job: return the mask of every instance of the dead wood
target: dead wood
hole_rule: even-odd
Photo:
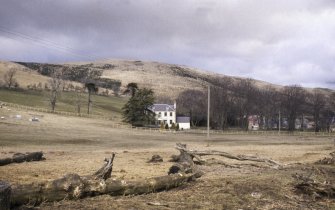
[[[331,157],[326,157],[322,159],[317,161],[316,164],[331,165],[335,165],[335,152],[333,152],[329,154],[330,156]]]
[[[177,162],[179,162],[187,159],[187,158],[191,158],[193,163],[193,158],[195,159],[195,163],[202,165],[205,165],[209,163],[205,160],[200,157],[205,156],[219,156],[240,161],[251,161],[265,163],[275,167],[281,167],[281,164],[277,163],[277,162],[270,159],[257,157],[257,156],[236,155],[233,155],[226,152],[213,150],[201,151],[187,149],[185,145],[179,143],[176,145],[176,149],[180,150],[180,154],[181,155],[172,157],[173,161],[177,160]],[[222,164],[223,162],[221,161],[217,161]],[[187,163],[191,161],[187,160]]]
[[[115,157],[115,153],[112,153],[112,157],[107,159],[108,158],[105,158],[105,162],[106,162],[98,171],[93,174],[94,179],[101,179],[106,180],[111,177],[111,175],[113,167],[113,162]]]
[[[12,186],[11,207],[26,204],[36,205],[47,200],[48,202],[59,201],[65,199],[77,199],[99,195],[106,194],[115,196],[120,195],[135,195],[155,192],[174,188],[201,176],[202,175],[199,171],[187,174],[181,171],[175,174],[173,174],[145,179],[136,181],[126,181],[122,180],[108,179],[111,175],[115,154],[113,152],[113,156],[109,159],[105,160],[106,162],[103,167],[91,176],[82,177],[77,174],[69,174],[60,179],[39,183],[34,183],[26,185],[16,185]]]
[[[295,178],[297,183],[294,186],[297,192],[310,196],[314,199],[329,198],[335,198],[335,185],[332,184],[327,182],[320,182],[309,177],[301,175],[295,174],[293,177]]]
[[[0,182],[0,210],[9,210],[10,208],[10,202],[11,192],[11,188],[9,184],[5,182],[1,181]]]
[[[26,154],[20,153],[16,153],[11,157],[13,158],[8,158],[0,159],[0,166],[1,166],[13,163],[18,163],[34,161],[38,161],[45,160],[45,159],[43,156],[43,152],[33,152],[31,153],[27,152]]]
[[[148,162],[148,163],[152,163],[163,162],[163,158],[161,156],[157,155],[153,155],[152,157]]]

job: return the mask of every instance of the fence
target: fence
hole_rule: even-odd
[[[228,135],[248,135],[253,136],[251,135],[258,136],[296,136],[317,137],[335,137],[335,133],[333,132],[316,132],[304,131],[306,132],[298,131],[293,132],[281,131],[280,133],[277,131],[254,131],[232,130],[227,130],[223,131],[215,130],[210,130],[210,135],[214,136],[223,135],[221,136]],[[173,135],[201,135],[206,136],[207,134],[207,130],[196,129],[184,130],[180,131],[168,130],[161,130],[158,128],[133,127],[132,127],[130,129],[135,132],[138,131],[138,132],[162,134]]]
[[[133,131],[142,131],[147,133],[183,135],[189,134],[200,135],[207,135],[207,130],[197,129],[184,130],[180,131],[168,130],[162,130],[158,128],[134,127],[124,123],[115,121],[119,118],[115,116],[106,117],[106,116],[91,114],[80,114],[72,112],[56,111],[52,112],[52,110],[36,107],[25,106],[12,103],[4,102],[0,101],[0,104],[22,110],[41,112],[46,113],[50,113],[67,116],[72,116],[90,118],[106,120],[111,120],[111,128],[116,128],[129,129]],[[281,132],[275,131],[255,131],[233,130],[210,130],[210,135],[252,135],[275,136],[304,136],[309,137],[307,136],[322,137],[335,137],[335,132],[321,132],[299,131],[292,132],[282,131]]]
[[[46,113],[50,113],[67,116],[75,116],[80,117],[91,118],[107,120],[114,120],[118,119],[118,117],[114,116],[107,117],[102,115],[90,114],[80,113],[61,111],[51,111],[53,110],[38,107],[34,107],[21,105],[16,104],[7,102],[4,102],[0,101],[0,105],[1,104],[4,106],[15,108],[20,110],[33,111]]]

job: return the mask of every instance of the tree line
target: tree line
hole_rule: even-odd
[[[237,127],[248,130],[248,117],[252,115],[258,116],[258,123],[261,129],[269,129],[278,128],[279,123],[290,131],[295,130],[297,119],[301,122],[301,129],[305,129],[304,119],[310,118],[314,123],[314,130],[317,132],[321,130],[329,131],[333,119],[335,115],[335,93],[326,94],[320,89],[313,89],[309,91],[298,85],[291,85],[280,88],[274,88],[273,86],[257,87],[253,79],[233,79],[225,77],[213,80],[210,89],[210,126],[215,129],[219,129],[223,130],[232,127]],[[192,126],[206,125],[207,111],[207,91],[192,90],[188,90],[183,92],[178,96],[177,101],[178,106],[177,110],[178,114],[183,115],[190,116]]]
[[[86,91],[88,96],[87,107],[87,114],[92,114],[92,94],[98,93],[99,87],[106,79],[102,80],[102,82],[99,82],[97,77],[90,74],[87,74],[85,78],[82,78],[83,86],[75,86],[64,76],[63,71],[63,67],[58,69],[51,69],[48,76],[50,77],[44,85],[44,89],[41,82],[37,84],[32,85],[28,85],[27,88],[32,90],[45,90],[47,94],[46,95],[48,98],[51,110],[53,113],[56,109],[56,106],[64,90],[69,90],[75,93],[74,100],[76,108],[78,114],[81,114],[83,103],[83,98]],[[21,89],[19,84],[16,79],[17,69],[13,68],[7,70],[3,76],[2,81],[0,78],[0,87],[8,89]],[[105,95],[106,91],[108,96],[108,88],[101,94]]]

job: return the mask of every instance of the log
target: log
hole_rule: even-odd
[[[156,177],[135,181],[115,180],[116,179],[103,180],[87,179],[75,174],[69,174],[60,179],[52,181],[35,184],[13,186],[11,204],[12,207],[30,203],[36,205],[46,201],[51,202],[56,201],[60,201],[64,199],[77,199],[105,194],[108,194],[113,196],[126,195],[136,195],[162,191],[177,187],[196,178],[196,174],[188,174],[179,173],[175,174]]]
[[[282,167],[281,164],[280,164],[273,160],[265,158],[261,158],[256,156],[238,155],[233,155],[226,152],[213,150],[201,151],[187,149],[186,145],[185,144],[177,143],[175,148],[180,152],[179,156],[172,156],[172,160],[171,161],[180,163],[181,162],[195,163],[199,165],[211,165],[216,162],[212,159],[211,158],[210,162],[203,159],[202,156],[206,156],[213,155],[225,157],[231,159],[242,161],[250,161],[266,163],[276,168],[278,168]],[[217,160],[218,164],[225,165],[222,161],[218,161]],[[194,168],[194,165],[189,167]],[[195,159],[195,161],[192,160]],[[255,164],[250,164],[253,165]]]
[[[11,189],[10,185],[7,183],[3,181],[0,181],[0,210],[9,210],[10,208]]]
[[[179,158],[173,157],[174,160],[178,160],[179,163],[179,159],[184,159],[186,154],[193,160],[193,158],[195,158],[197,163],[201,165],[202,164],[206,164],[205,160],[200,157],[202,156],[210,156],[208,155],[220,156],[241,161],[250,161],[266,163],[278,168],[279,167],[281,167],[281,164],[273,160],[265,158],[261,158],[256,156],[236,155],[232,155],[232,154],[226,152],[213,150],[201,151],[187,149],[185,145],[178,143],[176,147],[180,152]]]
[[[43,156],[43,152],[35,152],[29,153],[29,152],[25,154],[21,153],[16,153],[11,157],[13,158],[8,158],[0,159],[0,166],[2,166],[13,163],[21,163],[26,161],[27,162],[34,161],[38,161],[45,160],[45,158]]]
[[[185,183],[200,177],[202,174],[198,172],[185,174],[181,172],[173,174],[145,179],[136,181],[130,181],[111,179],[107,179],[111,177],[113,162],[115,156],[114,152],[112,157],[105,160],[107,163],[91,176],[86,176],[82,177],[77,174],[68,174],[61,178],[56,180],[39,183],[34,183],[26,185],[16,185],[12,186],[12,191],[11,206],[13,207],[23,205],[28,203],[36,205],[46,201],[50,202],[59,201],[65,199],[77,199],[105,194],[108,194],[113,196],[124,195],[136,195],[162,191],[177,187]]]

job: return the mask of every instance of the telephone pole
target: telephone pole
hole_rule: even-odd
[[[210,136],[209,133],[210,128],[209,130],[210,122],[210,85],[208,85],[208,103],[207,118],[207,138],[208,140]]]
[[[279,110],[279,114],[278,119],[279,117],[278,121],[279,120],[278,126],[279,128],[278,133],[280,136],[281,126],[281,113]]]

